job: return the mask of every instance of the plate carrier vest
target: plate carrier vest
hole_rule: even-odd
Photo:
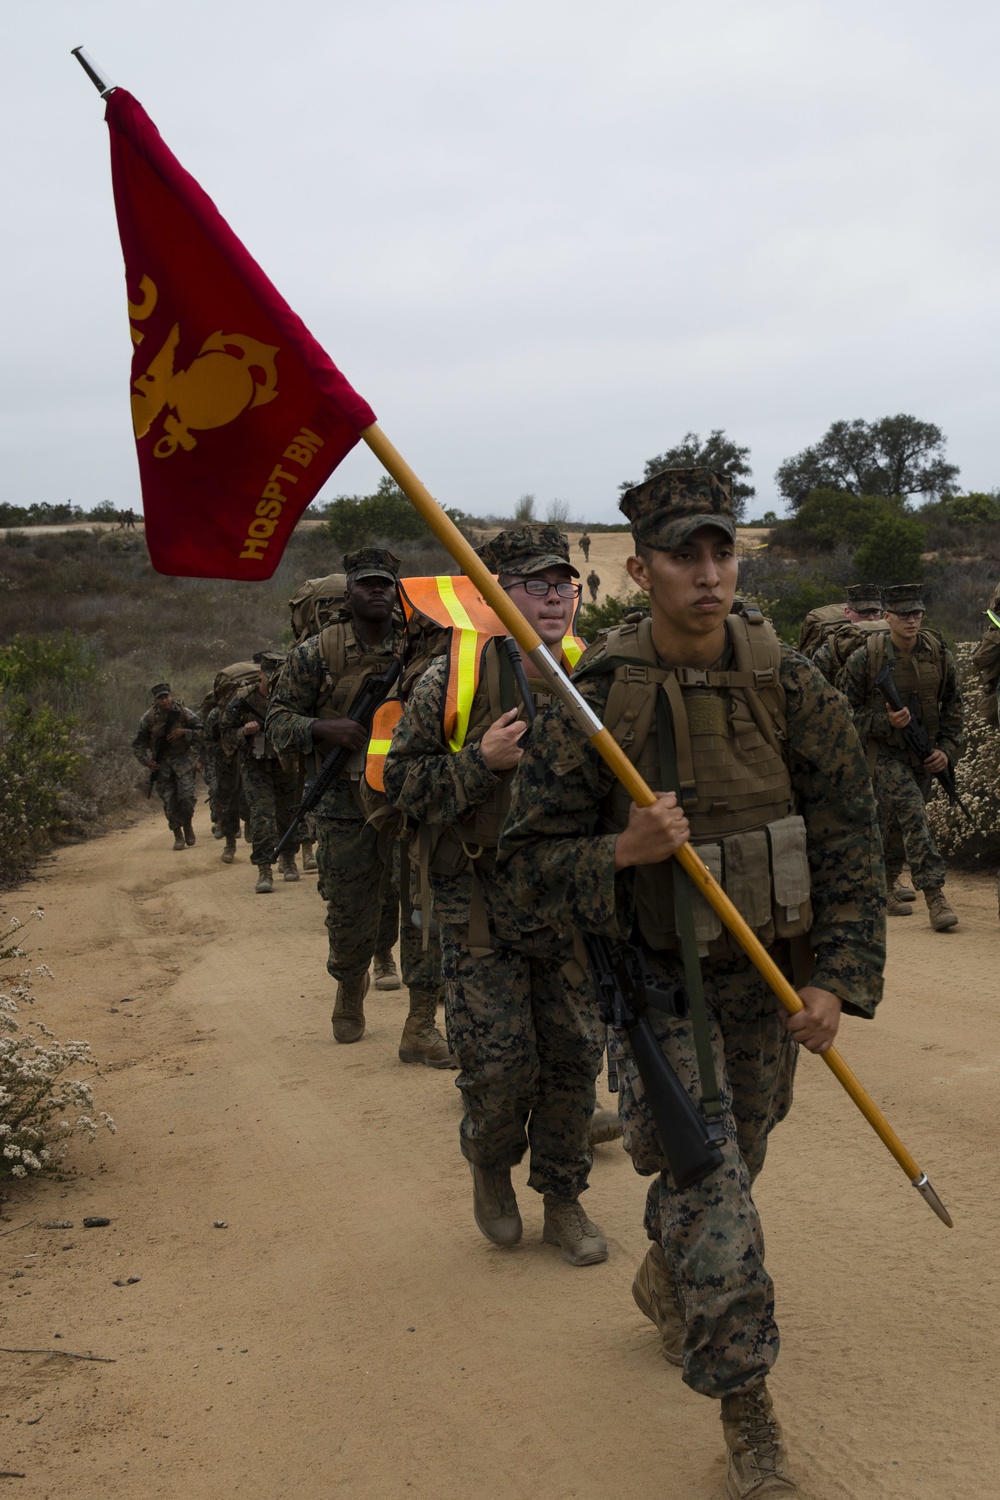
[[[664,787],[666,779],[656,728],[658,695],[665,694],[673,722],[681,803],[690,823],[693,847],[765,946],[780,938],[802,938],[811,925],[810,880],[804,820],[797,814],[786,757],[786,706],[780,679],[780,645],[771,626],[754,606],[744,606],[744,612],[726,617],[726,629],[735,660],[730,670],[666,668],[655,654],[649,617],[613,629],[584,656],[574,680],[610,673],[612,680],[604,715],[605,725],[650,787]],[[653,950],[679,952],[672,883],[665,864],[635,867],[636,919],[642,940]],[[740,952],[704,899],[693,892],[694,919],[699,955],[715,959]],[[620,832],[626,826],[631,797],[617,782],[603,802],[598,833]]]

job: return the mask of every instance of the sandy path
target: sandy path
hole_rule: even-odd
[[[330,1038],[320,901],[310,881],[255,898],[243,845],[236,866],[222,867],[199,807],[197,848],[174,855],[161,819],[60,854],[34,885],[2,901],[7,913],[45,905],[45,922],[27,934],[57,977],[41,991],[38,1014],[63,1035],[86,1036],[107,1064],[98,1101],[118,1118],[119,1134],[73,1152],[78,1175],[68,1181],[11,1186],[4,1204],[0,1260],[7,1281],[0,1344],[96,1353],[116,1363],[0,1354],[0,1469],[26,1474],[3,1482],[17,1496],[115,1500],[149,1496],[453,1500],[471,1495],[548,1500],[709,1500],[724,1493],[718,1408],[688,1391],[658,1356],[654,1332],[633,1307],[628,1287],[644,1248],[641,1182],[618,1147],[599,1148],[588,1205],[612,1243],[607,1265],[573,1271],[540,1242],[540,1202],[522,1186],[526,1241],[516,1253],[488,1246],[471,1223],[469,1180],[456,1146],[459,1103],[451,1075],[399,1065],[395,1054],[404,1003],[398,994],[375,998],[364,1043],[342,1050]],[[998,927],[990,882],[957,878],[950,888],[963,925],[952,936],[934,935],[921,914],[893,924],[890,992],[879,1023],[846,1022],[842,1048],[933,1179],[957,1221],[948,1233],[921,1202],[820,1063],[803,1058],[796,1111],[776,1136],[760,1193],[785,1345],[773,1381],[806,1497],[992,1500],[995,1495],[997,1248]],[[109,1214],[110,1228],[83,1230],[84,1214]],[[48,1219],[73,1219],[73,1230],[42,1229]]]

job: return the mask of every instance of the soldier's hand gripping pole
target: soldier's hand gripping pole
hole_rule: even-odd
[[[315,777],[306,783],[303,797],[292,811],[288,826],[275,848],[276,860],[294,840],[299,825],[318,803],[345,765],[353,752],[348,747],[336,747],[324,759]],[[388,695],[400,676],[401,660],[395,656],[384,674],[366,679],[346,716],[358,723],[370,734],[372,722],[376,710]]]
[[[582,732],[639,806],[653,806],[657,799],[609,733],[548,652],[534,628],[524,618],[478,556],[379,427],[375,423],[359,434],[450,554],[482,594],[533,663],[536,672],[567,709]],[[691,846],[685,843],[675,856],[701,895],[715,911],[788,1012],[794,1014],[804,1009],[803,1002]],[[834,1047],[820,1055],[911,1181],[944,1224],[952,1228],[951,1218],[921,1168]]]

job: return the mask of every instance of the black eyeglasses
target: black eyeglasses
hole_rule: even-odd
[[[579,596],[582,586],[568,581],[550,582],[539,578],[518,579],[507,587],[522,586],[528,594],[538,598],[546,598],[550,590],[554,590],[561,599],[573,599]]]

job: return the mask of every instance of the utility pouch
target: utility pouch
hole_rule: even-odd
[[[778,938],[798,937],[808,931],[812,922],[812,910],[810,897],[811,879],[807,853],[807,838],[804,820],[800,815],[791,815],[768,825],[765,831],[769,840],[774,902],[773,913],[775,933]]]

